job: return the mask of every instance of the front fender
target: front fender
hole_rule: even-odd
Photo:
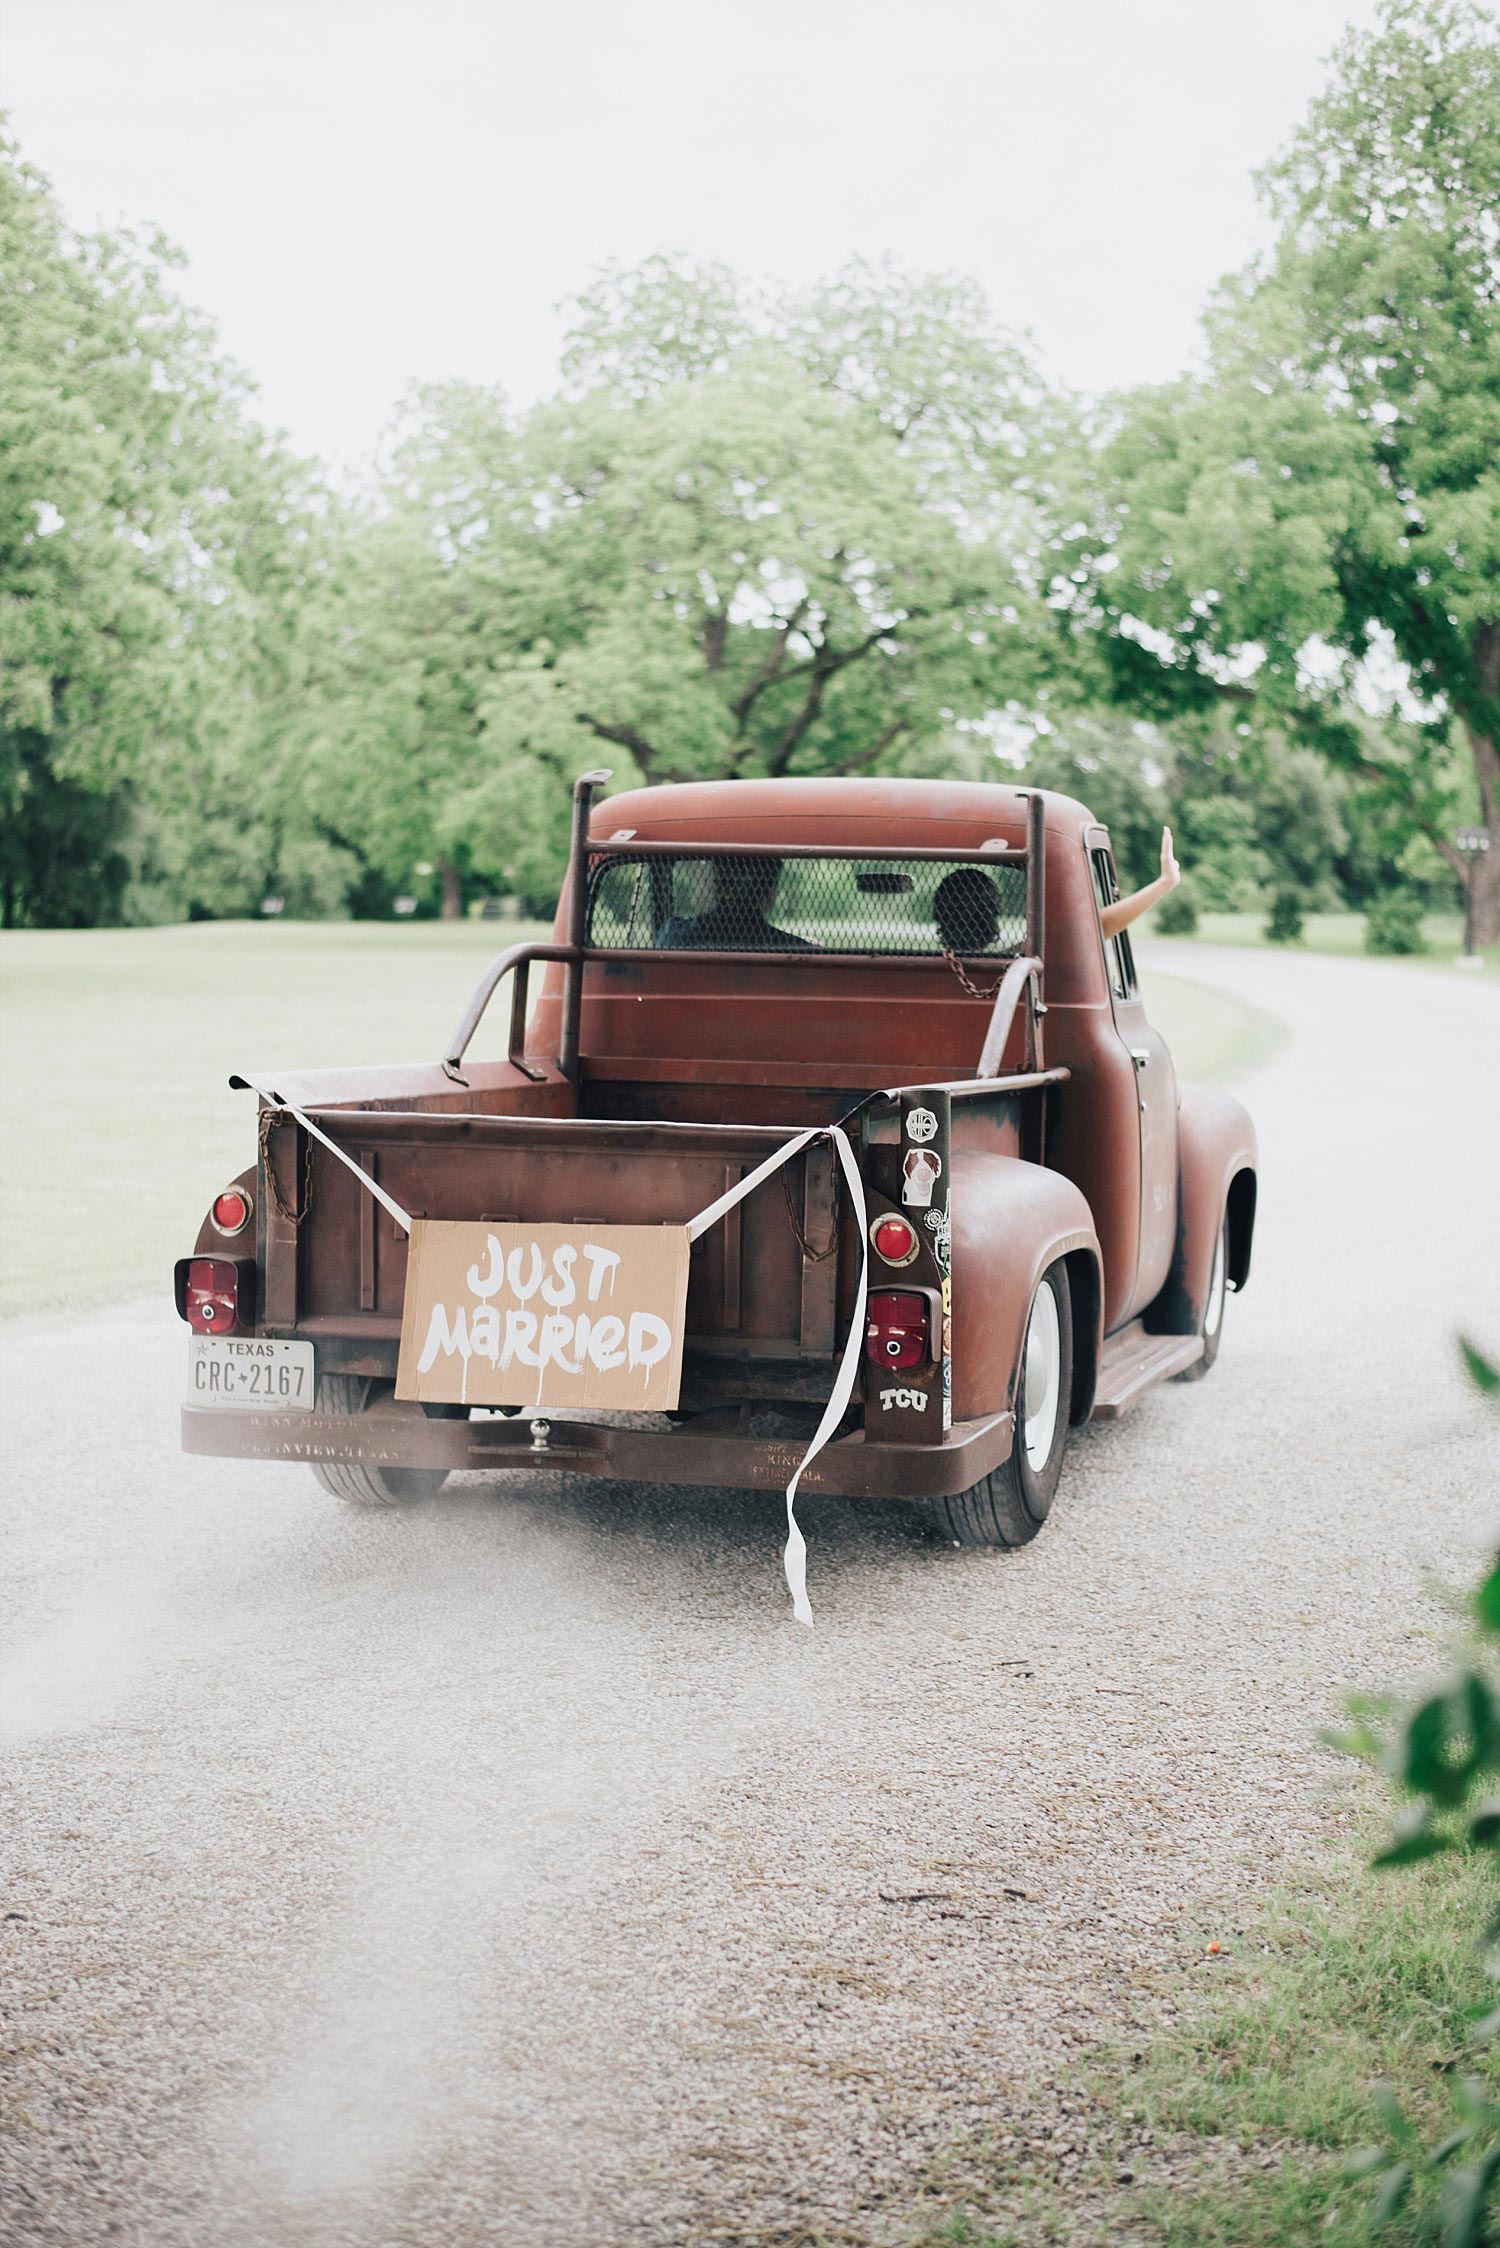
[[[953,1409],[956,1420],[1012,1409],[1027,1316],[1037,1284],[1054,1260],[1067,1259],[1074,1327],[1074,1385],[1070,1418],[1085,1419],[1091,1406],[1100,1342],[1100,1254],[1089,1206],[1079,1189],[1058,1173],[1017,1158],[972,1150],[955,1150],[952,1160]]]
[[[1178,1227],[1172,1263],[1164,1287],[1142,1317],[1148,1332],[1171,1334],[1197,1334],[1202,1324],[1219,1225],[1227,1212],[1230,1224],[1228,1276],[1236,1290],[1244,1288],[1249,1276],[1256,1196],[1257,1141],[1253,1124],[1244,1106],[1231,1095],[1191,1085],[1180,1087],[1178,1119],[1179,1157]]]

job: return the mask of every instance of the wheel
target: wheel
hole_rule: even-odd
[[[408,1504],[435,1494],[447,1480],[448,1471],[374,1466],[353,1462],[314,1465],[313,1473],[325,1491],[357,1507],[382,1508]],[[392,1392],[394,1384],[363,1376],[324,1375],[318,1383],[317,1410],[330,1414],[356,1416]]]
[[[1227,1295],[1228,1236],[1227,1211],[1221,1221],[1212,1265],[1201,1333],[1204,1346],[1202,1356],[1176,1379],[1187,1382],[1201,1380],[1213,1366],[1220,1348]]]
[[[937,1521],[947,1536],[961,1545],[1019,1547],[1035,1537],[1049,1513],[1059,1481],[1069,1430],[1069,1407],[1072,1391],[1073,1338],[1066,1271],[1060,1261],[1044,1273],[1030,1307],[1017,1380],[1017,1415],[1011,1457],[963,1495],[934,1502]]]

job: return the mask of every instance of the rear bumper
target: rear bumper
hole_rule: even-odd
[[[504,1469],[572,1473],[648,1484],[782,1490],[796,1471],[805,1447],[794,1439],[766,1439],[697,1430],[690,1424],[667,1430],[551,1420],[545,1444],[536,1443],[530,1420],[429,1420],[409,1406],[377,1407],[357,1417],[191,1406],[182,1407],[182,1444],[185,1452],[237,1458],[477,1471]],[[939,1445],[870,1442],[859,1430],[827,1446],[806,1469],[800,1491],[890,1499],[951,1497],[969,1489],[1010,1456],[1013,1415],[1001,1413],[957,1424]]]

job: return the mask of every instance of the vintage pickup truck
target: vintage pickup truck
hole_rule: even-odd
[[[246,1074],[260,1098],[258,1160],[216,1199],[176,1280],[193,1362],[182,1437],[188,1451],[309,1462],[327,1489],[357,1504],[391,1505],[435,1491],[452,1471],[518,1467],[672,1485],[815,1490],[916,1501],[959,1543],[1017,1546],[1034,1537],[1052,1505],[1071,1427],[1120,1413],[1158,1381],[1201,1377],[1218,1354],[1227,1295],[1248,1277],[1256,1195],[1254,1129],[1238,1101],[1177,1082],[1166,1046],[1148,1020],[1127,935],[1105,937],[1100,908],[1119,896],[1107,833],[1078,801],[1021,787],[893,779],[757,780],[658,787],[594,801],[607,775],[588,774],[574,788],[572,857],[552,941],[515,944],[491,963],[442,1059],[391,1066]],[[668,1282],[655,1314],[612,1316],[619,1238],[666,1249],[686,1303],[675,1335]],[[467,1269],[465,1308],[413,1299],[420,1257]],[[487,1004],[508,980],[504,1051],[473,1058]]]

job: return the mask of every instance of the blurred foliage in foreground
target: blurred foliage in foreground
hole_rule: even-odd
[[[1401,1868],[1450,1853],[1480,1853],[1500,1869],[1500,1843],[1500,1560],[1498,1554],[1473,1599],[1472,1640],[1461,1650],[1451,1678],[1413,1707],[1396,1712],[1389,1703],[1363,1699],[1355,1705],[1356,1726],[1335,1743],[1385,1775],[1406,1799],[1392,1835],[1373,1860],[1376,1867]],[[1389,2086],[1377,2094],[1384,2139],[1351,2158],[1349,2175],[1376,2181],[1369,2222],[1378,2233],[1402,2210],[1409,2210],[1420,2237],[1444,2248],[1485,2248],[1500,2201],[1500,2111],[1479,2076],[1460,2071],[1454,2080],[1452,2127],[1429,2147]],[[1500,1406],[1500,1370],[1467,1338],[1459,1344],[1468,1374],[1490,1407]],[[1500,1983],[1500,1892],[1491,1894],[1489,1919],[1474,1938],[1489,1977]],[[1485,2044],[1500,2035],[1500,2001],[1475,2009],[1469,2033],[1474,2044]]]
[[[0,155],[0,815],[0,909],[8,926],[245,915],[271,893],[289,914],[385,914],[398,891],[447,914],[497,891],[543,911],[556,893],[571,777],[603,760],[617,783],[813,773],[997,776],[1009,764],[1086,797],[1110,823],[1128,881],[1148,875],[1166,813],[1191,875],[1172,912],[1269,910],[1272,934],[1293,941],[1307,911],[1369,906],[1376,949],[1405,949],[1426,906],[1453,903],[1453,823],[1482,820],[1493,837],[1477,900],[1480,942],[1500,940],[1500,157],[1500,61],[1490,21],[1461,0],[1387,0],[1377,32],[1347,37],[1303,126],[1261,184],[1279,234],[1265,261],[1225,283],[1210,310],[1205,374],[1092,407],[1053,388],[970,283],[859,260],[806,292],[757,291],[720,266],[607,270],[574,307],[557,395],[519,416],[495,390],[448,383],[410,394],[366,482],[340,491],[256,425],[248,385],[171,286],[171,254],[156,240],[72,235],[47,185],[8,145]]]

